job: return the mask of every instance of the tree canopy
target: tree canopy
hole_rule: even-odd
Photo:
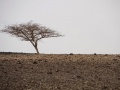
[[[44,38],[58,37],[62,36],[64,36],[55,31],[51,29],[41,25],[37,23],[34,23],[30,21],[31,22],[26,23],[16,24],[7,26],[1,31],[4,32],[5,32],[17,37],[19,37],[21,40],[26,41],[30,41],[32,45],[33,45],[37,52],[38,53],[39,53],[38,46],[37,48],[38,44],[38,41]]]

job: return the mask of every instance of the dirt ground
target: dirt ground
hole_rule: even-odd
[[[102,55],[96,55],[90,54],[92,55],[78,54],[38,54],[40,55],[34,54],[22,54],[4,53],[0,53],[0,90],[120,90],[120,55],[106,55],[108,54]]]

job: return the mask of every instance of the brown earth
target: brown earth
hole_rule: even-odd
[[[96,55],[74,54],[69,55],[65,54],[39,54],[41,55],[34,54],[26,54],[0,53],[0,90],[120,90],[120,55]]]

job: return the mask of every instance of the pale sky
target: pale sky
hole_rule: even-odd
[[[51,28],[65,35],[64,37],[52,38],[42,39],[42,41],[40,41],[38,46],[40,53],[53,54],[51,53],[58,54],[65,54],[69,53],[82,54],[91,54],[95,53],[104,54],[120,54],[120,0],[0,0],[0,29],[4,28],[5,25],[7,25],[23,23],[30,22],[28,21],[33,20],[33,22],[41,24]],[[34,53],[36,52],[34,48],[30,42],[26,41],[22,41],[18,38],[17,38],[5,33],[0,33],[0,52],[19,52]]]

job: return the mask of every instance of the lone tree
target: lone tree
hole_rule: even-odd
[[[5,32],[13,35],[17,37],[19,37],[22,39],[20,40],[26,41],[30,41],[31,43],[34,47],[37,53],[39,54],[39,51],[37,45],[38,47],[38,41],[44,38],[57,37],[64,36],[55,31],[51,29],[36,23],[32,23],[30,20],[30,22],[21,24],[17,24],[9,26],[7,26],[1,31],[4,32]]]

